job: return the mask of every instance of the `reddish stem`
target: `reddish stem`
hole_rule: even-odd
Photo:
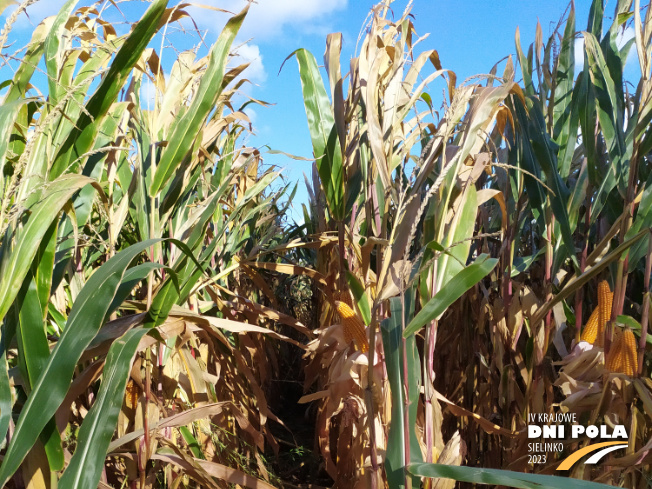
[[[644,355],[646,347],[649,319],[650,303],[652,299],[650,291],[650,277],[652,274],[652,231],[648,237],[648,250],[646,258],[646,262],[644,280],[644,289],[641,320],[641,334],[638,347],[638,370],[637,370],[639,377],[643,372],[643,367]]]

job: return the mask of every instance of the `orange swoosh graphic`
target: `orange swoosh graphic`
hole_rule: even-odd
[[[587,446],[574,453],[568,457],[560,464],[556,470],[567,470],[571,468],[579,459],[590,453],[598,450],[605,447],[626,443],[625,439],[620,441],[603,442]]]

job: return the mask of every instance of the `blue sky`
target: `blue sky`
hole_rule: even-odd
[[[248,140],[249,145],[264,146],[309,158],[312,152],[301,96],[301,91],[296,62],[292,59],[279,71],[284,59],[297,48],[308,48],[322,63],[326,36],[329,32],[343,32],[342,66],[345,71],[354,50],[362,26],[374,2],[366,0],[259,0],[251,8],[235,45],[249,42],[237,48],[241,58],[251,62],[248,76],[254,84],[247,89],[248,95],[275,104],[269,107],[256,107],[251,114],[256,134]],[[521,40],[525,50],[534,39],[536,24],[540,21],[545,39],[550,35],[568,7],[566,0],[415,0],[412,7],[413,21],[419,35],[430,34],[419,49],[437,49],[444,68],[456,71],[458,83],[469,76],[488,72],[497,61],[515,52],[514,37],[516,28],[520,26]],[[284,176],[291,181],[299,181],[298,202],[305,202],[307,195],[303,183],[303,173],[310,174],[311,162],[292,160],[282,155],[266,154],[264,162],[284,168]],[[229,15],[210,10],[190,8],[198,27],[207,32],[207,43],[215,40]],[[16,27],[25,37],[43,17],[56,13],[64,0],[43,0],[27,9],[31,20],[22,19]],[[586,28],[590,0],[578,0],[575,5],[578,31]],[[247,3],[243,0],[202,0],[201,3],[237,12]],[[144,11],[145,3],[127,2],[118,4],[130,21]],[[440,106],[442,86],[434,85],[430,93],[436,106]],[[396,0],[392,5],[396,17],[400,16],[407,3],[403,0]],[[612,16],[616,1],[607,0],[605,11],[607,16]],[[179,47],[185,50],[184,42],[181,38]],[[581,54],[581,45],[578,41],[577,50]]]
[[[252,91],[255,97],[277,104],[272,107],[256,109],[257,137],[251,139],[254,145],[268,144],[274,148],[309,158],[312,152],[303,105],[296,61],[290,59],[279,74],[278,69],[288,54],[300,47],[309,48],[321,65],[325,48],[325,37],[330,32],[343,32],[342,70],[345,70],[349,60],[353,55],[361,28],[374,2],[357,0],[324,1],[316,0],[262,0],[259,6],[252,6],[250,19],[246,20],[243,29],[245,37],[253,37],[252,41],[259,49],[265,74]],[[437,49],[443,66],[456,72],[459,81],[476,74],[486,73],[503,57],[515,52],[514,37],[516,27],[520,26],[522,43],[528,44],[534,40],[536,24],[539,18],[545,35],[551,32],[566,9],[568,2],[555,0],[538,1],[524,0],[494,1],[416,0],[413,5],[414,24],[419,35],[430,34],[419,49]],[[266,161],[287,168],[286,174],[290,180],[299,180],[298,203],[308,199],[303,184],[303,173],[310,174],[312,163],[292,160],[276,155],[268,155]],[[265,16],[273,9],[272,4],[304,5],[304,16],[299,25],[292,20],[295,16],[292,8],[278,12],[276,18],[283,18],[282,27],[266,27]],[[585,1],[575,6],[583,29],[591,2]],[[431,94],[437,106],[441,103],[442,86],[435,84]],[[392,4],[396,17],[400,16],[407,2],[398,0]],[[310,16],[306,15],[306,9],[315,12]],[[266,11],[257,14],[256,8]],[[239,1],[232,4],[244,5]]]

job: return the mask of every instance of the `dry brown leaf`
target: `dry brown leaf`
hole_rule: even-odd
[[[456,431],[446,444],[442,452],[437,461],[438,464],[453,465],[458,466],[462,464],[465,458],[467,451],[465,442],[461,438],[459,431]],[[454,489],[457,482],[453,479],[441,478],[433,479],[432,489]]]
[[[451,412],[456,416],[463,416],[472,417],[487,433],[494,434],[499,434],[512,437],[520,437],[528,435],[525,430],[517,432],[518,431],[512,431],[501,427],[495,424],[475,413],[454,404],[441,394],[435,390],[435,394],[438,400],[446,404]]]
[[[253,489],[274,489],[274,486],[262,480],[236,469],[217,463],[189,457],[185,458],[178,455],[154,454],[152,460],[160,460],[164,462],[173,464],[180,467],[199,478],[201,483],[202,477],[198,469],[213,477],[231,484],[236,484]],[[213,484],[216,488],[220,486]]]

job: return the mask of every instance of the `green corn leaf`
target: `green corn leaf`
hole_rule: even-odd
[[[537,164],[535,155],[527,133],[528,121],[528,115],[525,107],[520,100],[514,99],[513,103],[511,108],[515,114],[515,118],[518,123],[518,129],[514,144],[515,151],[510,151],[510,163],[515,164],[529,172],[524,175],[524,183],[527,190],[528,199],[532,208],[542,214],[544,213],[543,205],[545,201],[545,195],[540,184],[533,176],[540,179],[541,175],[540,166]]]
[[[627,151],[623,129],[623,115],[619,108],[619,94],[615,82],[610,74],[606,61],[599,42],[591,33],[583,32],[584,36],[590,76],[596,101],[598,119],[611,161],[607,168],[607,175],[603,176],[604,183],[600,188],[593,211],[596,215],[600,211],[602,203],[613,186],[611,182],[616,182],[623,193],[627,183],[628,177]]]
[[[113,105],[107,115],[100,123],[100,130],[96,139],[93,149],[98,150],[109,145],[116,140],[120,122],[128,108],[128,103],[124,102],[120,102]],[[77,217],[78,226],[82,226],[86,224],[90,216],[93,202],[95,196],[91,189],[83,189],[75,199],[74,204]],[[101,180],[104,164],[108,154],[106,151],[101,151],[89,156],[82,172],[85,175],[96,180]]]
[[[363,286],[351,272],[347,272],[346,276],[349,287],[352,292],[358,308],[361,314],[363,320],[366,325],[369,326],[371,322],[371,314],[369,302]]]
[[[116,427],[133,359],[141,339],[149,330],[139,327],[130,330],[112,344],[107,355],[100,388],[94,403],[84,420],[79,430],[76,449],[71,460],[59,482],[61,487],[73,489],[82,489],[97,487],[101,476],[108,448]]]
[[[524,489],[566,489],[570,487],[574,489],[607,489],[613,486],[563,477],[535,474],[530,474],[512,471],[437,464],[414,464],[409,467],[410,473],[423,477],[434,478],[446,478],[468,483],[510,487]]]
[[[169,139],[168,145],[162,155],[161,160],[158,164],[149,192],[149,196],[156,196],[169,181],[175,170],[188,153],[207,118],[213,109],[220,92],[217,88],[222,84],[227,60],[232,43],[246,15],[248,8],[246,8],[228,21],[217,41],[212,48],[206,70],[202,77],[196,94],[188,110],[176,123]]]
[[[527,107],[527,116],[525,111],[520,109],[521,102],[516,100],[517,115],[521,123],[521,129],[525,131],[526,137],[522,139],[529,155],[534,157],[534,161],[543,171],[546,177],[546,183],[553,192],[548,192],[548,197],[553,213],[559,224],[561,230],[562,240],[569,256],[577,268],[579,267],[575,253],[574,243],[568,215],[567,204],[569,191],[562,180],[559,173],[556,158],[557,151],[546,130],[545,120],[539,104],[536,99],[526,99]]]
[[[559,146],[558,159],[558,165],[560,176],[565,179],[569,176],[572,162],[575,152],[577,143],[578,131],[580,124],[580,99],[582,92],[582,83],[576,83],[572,91],[571,98],[571,104],[568,109],[567,120],[567,124],[563,126],[562,131],[557,141]]]
[[[122,282],[113,300],[109,311],[114,311],[118,309],[137,285],[149,275],[153,270],[163,270],[171,274],[170,279],[175,287],[179,288],[176,275],[172,269],[166,266],[156,263],[146,262],[132,267],[124,274]]]
[[[0,106],[0,134],[3,134],[0,138],[0,188],[4,188],[5,174],[4,168],[8,163],[6,157],[8,148],[10,144],[10,140],[13,134],[14,125],[19,112],[23,105],[29,101],[26,99],[21,99],[16,101],[5,103]],[[4,192],[0,192],[0,196],[2,196]]]
[[[573,90],[574,74],[575,46],[575,12],[574,5],[571,4],[571,8],[569,14],[561,44],[555,76],[556,82],[554,96],[553,119],[554,128],[553,137],[560,146],[564,147],[568,139],[569,134],[566,130],[570,119],[571,98]]]
[[[569,222],[571,226],[571,230],[574,232],[578,225],[580,213],[580,209],[586,199],[586,195],[588,182],[588,164],[582,166],[575,182],[574,183],[568,206]]]
[[[7,434],[10,422],[12,419],[12,391],[8,374],[9,370],[7,360],[7,354],[8,346],[12,341],[15,331],[10,331],[11,327],[5,322],[2,326],[2,335],[0,339],[0,439],[5,439]]]
[[[167,6],[167,0],[155,0],[137,24],[117,54],[108,72],[103,78],[99,86],[90,99],[81,115],[56,156],[50,171],[50,178],[56,178],[69,168],[71,164],[91,150],[100,127],[101,122],[126,82],[129,74],[140,58],[143,51],[159,28],[161,19]]]
[[[532,65],[531,61],[525,56],[522,50],[520,36],[520,31],[517,27],[515,38],[515,41],[518,59],[522,74],[523,78],[523,83],[525,90],[528,95],[534,95],[534,88],[532,80]]]
[[[205,459],[201,450],[201,446],[194,436],[189,428],[185,426],[183,426],[178,428],[185,441],[188,445],[195,458],[201,459]]]
[[[492,271],[499,260],[491,258],[484,254],[478,257],[474,263],[466,267],[459,272],[447,283],[425,304],[423,308],[408,325],[403,333],[406,338],[418,332],[424,325],[440,316],[451,305],[467,291],[481,280]]]
[[[642,229],[648,229],[652,228],[652,174],[651,172],[645,185],[639,208],[633,223],[625,235],[626,240],[638,233]],[[647,254],[648,248],[648,244],[647,240],[641,240],[630,248],[628,257],[629,267],[629,272],[632,273],[639,264],[641,259]]]
[[[415,430],[405,433],[405,418],[406,414],[405,387],[408,387],[408,407],[409,427],[416,427],[416,419],[421,379],[419,355],[416,349],[416,340],[413,335],[406,339],[401,336],[403,317],[406,324],[409,321],[413,307],[415,293],[412,289],[404,294],[405,310],[399,297],[390,298],[391,316],[382,321],[380,325],[392,402],[391,422],[388,435],[385,468],[389,486],[397,489],[405,487],[406,477],[411,477],[406,471],[406,463],[421,462],[421,451]],[[404,340],[407,354],[407,366],[408,380],[404,375]],[[405,440],[409,440],[410,454],[410,460],[407,460]],[[418,487],[418,481],[414,480],[412,487]]]
[[[641,324],[633,318],[629,316],[624,315],[620,315],[616,317],[616,323],[622,324],[622,325],[630,327],[633,331],[637,332],[637,336],[641,337],[640,336],[640,332],[642,328]]]
[[[203,241],[206,227],[215,210],[221,192],[217,191],[211,196],[210,200],[206,203],[206,207],[199,217],[185,243],[175,240],[170,240],[184,252],[172,267],[178,277],[178,284],[174,283],[170,274],[153,299],[146,322],[147,327],[156,327],[164,322],[173,306],[181,299],[188,290],[192,288],[203,272],[202,264],[194,256],[193,252],[198,251]],[[210,248],[204,252],[209,256],[212,252]],[[218,240],[214,238],[212,246],[216,246]]]
[[[307,116],[314,154],[321,182],[326,198],[327,205],[335,221],[343,220],[345,208],[344,174],[341,149],[334,120],[333,112],[330,103],[316,60],[310,52],[304,49],[299,49],[287,57],[296,56],[299,68],[304,104]]]
[[[13,126],[19,111],[23,105],[33,100],[34,99],[22,99],[5,103],[0,106],[0,129],[3,136],[0,140],[0,169],[4,168],[6,161],[6,155],[9,144],[10,137],[13,131]],[[0,178],[4,178],[3,172],[0,172]]]
[[[17,469],[48,421],[56,412],[67,392],[76,366],[79,359],[101,327],[114,297],[122,281],[123,275],[136,256],[160,240],[150,240],[133,245],[117,254],[95,271],[79,294],[73,306],[65,328],[25,404],[17,423],[14,435],[9,445],[0,469],[0,486],[4,485]]]
[[[20,97],[24,97],[29,86],[31,78],[43,54],[44,40],[49,30],[49,25],[47,19],[37,26],[33,34],[28,48],[25,54],[21,59],[22,62],[16,71],[12,83],[4,100],[4,104],[18,100]]]
[[[31,214],[22,228],[17,232],[12,250],[3,254],[0,279],[0,320],[3,319],[17,295],[21,285],[48,229],[63,207],[76,191],[88,184],[93,183],[91,179],[77,175],[71,175],[60,178],[48,186],[40,200],[31,208]],[[9,238],[5,238],[9,243]]]
[[[45,64],[47,69],[49,93],[49,101],[52,106],[56,105],[64,92],[64,88],[59,85],[59,63],[63,57],[64,53],[60,53],[60,44],[61,38],[66,29],[66,25],[73,10],[78,2],[78,0],[68,0],[59,12],[55,18],[52,26],[45,41]]]
[[[574,80],[575,56],[575,11],[572,4],[561,45],[555,77],[556,81],[553,115],[553,139],[559,147],[558,158],[558,164],[559,172],[562,178],[567,178],[570,172],[570,167],[577,140],[577,134],[579,123],[579,110],[577,110],[579,86],[573,87]]]
[[[520,256],[514,258],[513,266],[511,272],[511,277],[514,278],[518,276],[519,274],[527,272],[531,265],[535,262],[537,258],[544,254],[546,248],[541,248],[535,255],[523,256],[525,257]]]
[[[597,39],[601,38],[602,34],[602,30],[604,14],[604,0],[593,0],[591,6],[589,13],[589,17],[587,25],[587,31],[592,33]]]
[[[19,364],[28,394],[40,375],[50,355],[50,351],[45,326],[43,312],[46,308],[47,303],[43,304],[40,300],[36,277],[31,270],[27,276],[19,297],[17,307],[19,311],[19,326],[16,332],[18,348]],[[56,471],[63,469],[65,461],[60,437],[54,418],[50,418],[41,435],[41,437],[51,470]],[[50,237],[43,240],[56,243],[56,226],[51,226]],[[48,267],[48,261],[46,257],[44,267]],[[49,270],[51,278],[51,265]]]
[[[559,302],[569,297],[590,280],[600,274],[611,263],[622,258],[624,253],[641,239],[649,234],[649,229],[643,229],[634,236],[624,242],[605,256],[593,266],[586,269],[581,275],[575,276],[550,300],[537,309],[531,320],[531,324],[536,324],[545,317],[548,311],[552,310],[553,306]]]
[[[58,148],[63,145],[84,108],[84,103],[91,84],[96,78],[97,74],[105,69],[111,59],[126,40],[124,36],[107,41],[104,49],[98,50],[85,62],[72,81],[64,78],[64,73],[60,74],[59,82],[68,90],[74,90],[72,98],[66,105],[64,111],[66,117],[58,118],[55,122],[56,131],[50,143],[53,148]],[[69,64],[73,59],[67,59],[62,70],[76,69],[76,62],[71,68]],[[45,167],[48,162],[40,163]],[[40,164],[36,160],[35,165]],[[99,134],[101,135],[101,128]]]
[[[477,198],[477,192],[475,186],[470,185],[458,199],[464,199],[458,204],[462,212],[457,212],[455,216],[448,225],[446,233],[446,239],[443,244],[447,247],[447,252],[442,254],[438,261],[438,269],[439,271],[437,283],[438,288],[443,287],[451,278],[462,270],[468,258],[471,245],[471,238],[474,232],[476,217],[478,211]],[[460,243],[453,246],[456,243]]]

